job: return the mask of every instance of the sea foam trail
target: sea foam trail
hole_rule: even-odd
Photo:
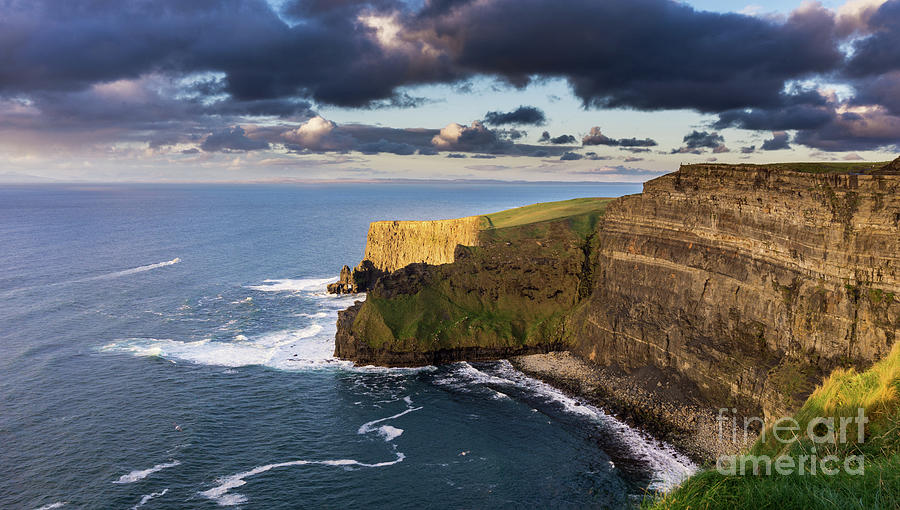
[[[686,457],[680,454],[670,445],[659,442],[594,406],[580,403],[559,390],[539,380],[529,377],[517,370],[507,360],[498,363],[497,374],[493,375],[482,371],[465,362],[459,363],[450,378],[436,380],[438,384],[453,386],[464,391],[471,388],[473,383],[487,386],[493,393],[498,392],[489,386],[518,387],[551,402],[561,405],[566,412],[581,416],[602,426],[604,430],[613,431],[630,452],[630,456],[646,462],[652,472],[653,477],[649,485],[649,489],[665,492],[677,486],[697,471],[697,466]]]
[[[117,480],[112,483],[121,484],[133,483],[141,480],[152,474],[168,468],[174,467],[181,464],[179,461],[175,460],[171,462],[160,464],[144,470],[136,470],[122,476]]]
[[[177,264],[181,262],[180,258],[177,257],[171,260],[147,265],[146,265],[124,270],[90,278],[88,280],[115,278],[152,270]]]
[[[374,427],[374,425],[380,423],[401,417],[406,414],[422,409],[422,407],[411,408],[389,417],[379,419],[368,422],[360,426],[358,430],[358,434],[365,434],[376,430],[385,440],[389,442],[402,434],[404,430],[389,425],[385,425],[378,427]],[[411,400],[406,403],[409,404]]]
[[[54,282],[43,285],[20,287],[0,292],[0,296],[5,297],[19,293],[37,289],[43,289],[107,279],[111,279],[147,271],[180,263],[181,259],[177,257],[171,260],[110,273],[90,277]]]
[[[140,502],[132,507],[132,510],[135,510],[145,505],[146,503],[155,498],[164,496],[168,491],[168,487],[159,492],[154,492],[150,494],[145,495],[141,498]]]
[[[60,508],[67,505],[68,504],[67,500],[62,502],[57,502],[39,507],[35,510],[50,510],[58,508]]]
[[[370,464],[351,459],[344,459],[317,461],[298,460],[272,464],[257,467],[245,472],[239,473],[217,480],[220,485],[199,493],[203,496],[214,501],[223,506],[239,505],[247,502],[247,497],[241,494],[229,494],[230,490],[247,484],[246,479],[274,469],[296,466],[311,465],[342,466],[346,467],[355,466],[369,468],[375,468],[393,465],[403,461],[405,457],[404,453],[396,452],[396,460]]]
[[[244,472],[228,476],[217,480],[218,485],[199,494],[216,502],[222,506],[232,506],[246,503],[249,499],[241,494],[230,494],[229,490],[245,485],[246,479],[274,469],[296,466],[315,465],[374,468],[389,466],[402,462],[405,458],[405,454],[396,451],[396,458],[391,461],[370,464],[351,459],[325,460],[321,461],[297,460],[260,466]],[[388,426],[373,427],[377,424],[400,417],[406,414],[422,409],[422,407],[410,408],[394,415],[364,423],[358,430],[359,435],[376,431],[387,441],[391,441],[400,435],[403,431],[394,427]],[[407,403],[412,402],[404,399]]]

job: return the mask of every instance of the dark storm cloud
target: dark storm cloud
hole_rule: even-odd
[[[773,139],[765,140],[760,149],[767,151],[776,150],[790,149],[790,136],[784,132],[773,132]]]
[[[382,139],[377,142],[369,142],[358,145],[355,149],[364,154],[369,154],[388,153],[398,155],[411,155],[416,153],[417,149],[415,146],[405,143],[390,142],[386,140]]]
[[[499,0],[472,4],[454,12],[453,16],[434,20],[435,31],[458,48],[455,59],[461,67],[502,76],[515,85],[527,84],[533,75],[565,77],[585,104],[606,107],[629,107],[647,110],[687,108],[711,113],[746,106],[775,106],[786,81],[813,73],[830,71],[843,60],[834,37],[834,14],[814,5],[794,13],[783,23],[749,16],[696,11],[686,4],[664,0],[542,2],[534,0]]]
[[[842,60],[833,35],[833,14],[813,6],[794,13],[783,23],[743,15],[703,12],[670,0],[636,0],[548,2],[533,0],[497,0],[486,2],[430,2],[417,14],[405,2],[348,0],[288,2],[282,13],[302,21],[290,25],[263,0],[121,2],[109,0],[54,2],[47,0],[10,3],[0,24],[0,47],[13,49],[0,54],[0,88],[7,91],[72,90],[98,82],[134,78],[154,70],[181,74],[213,71],[223,74],[221,90],[240,101],[293,97],[346,106],[362,106],[396,96],[398,87],[433,82],[451,83],[480,73],[502,77],[520,86],[535,76],[564,77],[585,104],[645,109],[688,108],[711,112],[743,107],[776,105],[786,80],[831,70]],[[364,16],[395,13],[398,39],[382,45],[377,24],[365,23]],[[539,120],[538,111],[526,109],[533,122]],[[621,50],[628,48],[629,58],[622,58]]]
[[[594,126],[587,135],[582,138],[582,144],[586,146],[597,145],[617,146],[626,147],[649,147],[656,146],[657,142],[649,138],[643,139],[629,138],[617,139],[611,138],[603,134],[599,126]]]
[[[683,141],[686,147],[690,149],[703,148],[715,148],[724,143],[724,138],[716,132],[709,133],[705,131],[701,132],[696,130],[684,136]]]
[[[859,80],[854,82],[857,93],[853,101],[856,105],[870,105],[875,104],[884,106],[888,111],[894,115],[900,115],[900,70],[873,77]]]
[[[854,76],[871,76],[900,69],[900,0],[889,0],[880,6],[867,20],[867,30],[871,34],[853,42],[853,54],[847,66],[848,73]]]
[[[540,143],[547,143],[561,145],[565,144],[569,145],[577,143],[577,139],[572,135],[566,134],[560,135],[556,137],[552,137],[548,131],[544,131],[541,136],[539,140]]]
[[[560,160],[565,161],[569,161],[580,160],[584,158],[585,157],[581,154],[572,152],[565,152],[560,158]]]
[[[671,150],[672,154],[684,153],[701,154],[705,152],[705,149],[712,149],[713,153],[722,153],[731,151],[724,145],[724,137],[715,132],[699,131],[695,130],[683,137],[684,146]]]
[[[554,147],[550,148],[516,143],[507,138],[508,133],[504,131],[496,131],[489,128],[479,121],[475,121],[469,126],[453,123],[440,130],[431,140],[432,145],[439,150],[501,155],[540,156],[548,154],[557,155],[565,152],[565,147]]]
[[[701,11],[672,0],[574,0],[563,2],[532,0],[428,0],[423,3],[398,0],[310,0],[281,2],[278,12],[266,0],[138,0],[130,2],[115,0],[6,0],[0,10],[0,100],[26,99],[41,121],[0,110],[0,128],[60,129],[59,124],[101,131],[99,117],[119,139],[146,135],[151,131],[192,136],[246,123],[243,117],[274,117],[299,121],[312,117],[315,103],[364,108],[415,108],[424,100],[404,93],[405,88],[438,82],[460,87],[476,76],[494,76],[514,86],[524,86],[534,79],[563,78],[586,106],[658,110],[683,108],[719,115],[715,128],[735,127],[764,131],[799,130],[795,142],[830,151],[834,147],[885,147],[896,143],[898,111],[895,74],[900,68],[900,0],[892,0],[860,17],[844,21],[817,4],[805,4],[783,19]],[[812,90],[785,90],[788,84],[820,76],[849,83],[859,92],[850,105],[886,108],[852,111]],[[147,81],[150,76],[168,82],[164,88],[147,87],[143,96],[127,96],[135,116],[122,115],[128,109],[106,105],[96,86]],[[547,120],[542,110],[524,105],[513,112],[489,112],[485,119],[489,125],[539,125]],[[471,151],[535,155],[539,149],[505,144],[513,137],[495,133],[497,140],[456,140]],[[652,139],[610,139],[598,131],[585,145],[656,146]],[[426,144],[377,137],[359,143],[407,153],[404,143],[425,151]],[[853,47],[849,58],[839,50],[843,43]],[[689,151],[719,146],[685,146]]]
[[[442,129],[408,128],[404,129],[358,124],[338,124],[316,115],[300,125],[254,126],[253,139],[266,141],[275,146],[284,146],[288,151],[296,153],[341,153],[358,152],[369,155],[383,153],[399,155],[435,155],[441,152],[450,152],[449,158],[471,153],[473,157],[491,158],[502,155],[543,157],[565,153],[565,147],[549,148],[517,143],[512,141],[524,135],[514,130],[492,130],[477,121],[470,126],[451,124]]]
[[[542,125],[546,123],[546,117],[543,111],[535,107],[529,106],[520,106],[515,110],[508,112],[492,111],[485,114],[484,123],[492,125],[508,125],[512,124],[519,125]]]
[[[235,126],[221,131],[210,134],[201,145],[201,149],[208,152],[226,152],[235,151],[239,152],[266,149],[270,147],[267,141],[251,139],[247,136],[245,130],[239,126]]]

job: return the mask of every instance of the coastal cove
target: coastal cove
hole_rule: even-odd
[[[420,507],[439,497],[465,504],[515,507],[539,502],[560,508],[619,507],[640,503],[646,492],[673,486],[696,469],[690,460],[603,411],[522,374],[505,362],[461,363],[418,369],[357,368],[333,358],[336,313],[352,304],[355,296],[327,296],[324,286],[336,278],[335,261],[362,257],[366,230],[371,219],[455,217],[584,195],[613,196],[639,192],[636,185],[565,185],[383,184],[373,193],[373,185],[257,186],[17,186],[2,189],[2,237],[11,250],[3,252],[0,292],[4,299],[0,335],[5,352],[0,379],[0,432],[5,446],[0,453],[0,505],[9,508],[145,507],[150,508],[292,508],[298,506],[367,506]],[[335,208],[333,196],[342,196],[347,203]]]

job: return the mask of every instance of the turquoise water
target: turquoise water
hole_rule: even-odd
[[[0,508],[299,508],[348,508],[623,507],[634,503],[645,490],[669,487],[693,468],[675,453],[607,416],[515,371],[505,362],[452,365],[411,370],[358,367],[331,358],[336,313],[354,300],[325,295],[324,286],[343,264],[361,259],[368,222],[383,219],[434,219],[483,213],[536,202],[587,196],[611,196],[640,191],[638,185],[492,185],[348,184],[321,186],[47,186],[0,188]]]

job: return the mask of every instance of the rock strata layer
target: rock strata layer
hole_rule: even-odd
[[[623,198],[608,206],[591,264],[594,268],[593,290],[586,305],[570,317],[569,328],[572,350],[592,362],[631,370],[652,366],[681,374],[697,385],[707,401],[781,416],[797,406],[824,376],[837,366],[866,366],[890,352],[900,326],[900,171],[884,169],[880,175],[817,174],[753,167],[717,165],[693,165],[646,183],[642,194]]]

